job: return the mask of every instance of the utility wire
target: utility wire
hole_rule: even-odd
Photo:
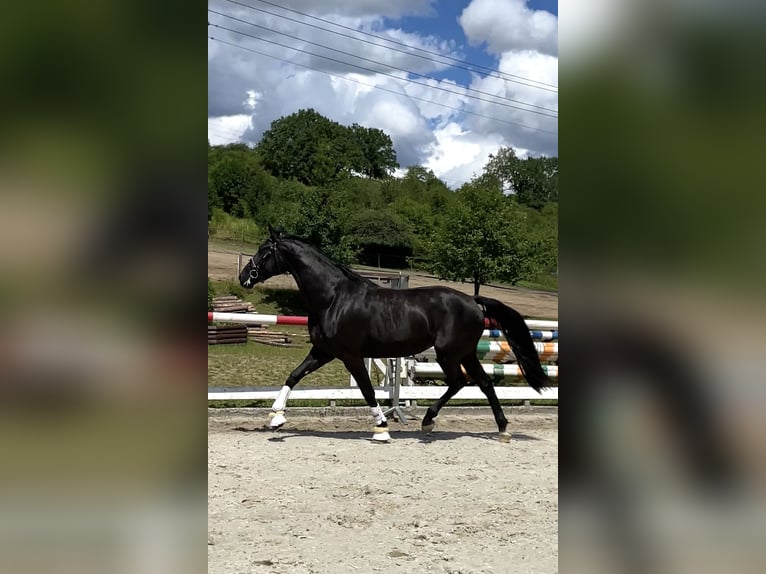
[[[391,65],[311,41],[264,26],[235,17],[209,8],[208,12],[257,28],[281,35],[295,40],[365,61],[411,75],[440,82],[437,78]],[[504,103],[479,97],[446,88],[442,86],[434,86],[380,72],[375,72],[404,81],[410,81],[416,84],[430,87],[450,93],[467,97],[472,97],[478,100],[511,108],[518,109],[550,117],[558,117],[558,116],[534,111]],[[505,100],[556,114],[556,110],[510,98],[471,88],[466,87],[465,90]],[[309,52],[305,52],[311,55],[319,57],[326,57]],[[261,38],[257,38],[266,41],[269,41]],[[347,63],[352,66],[355,64]]]
[[[318,54],[275,41],[248,34],[244,32],[216,24],[210,23],[210,26],[224,30],[243,36],[306,54],[311,56],[320,58],[344,65],[353,67],[367,72],[392,78],[398,81],[407,82],[432,89],[436,89],[461,96],[511,108],[556,119],[556,115],[520,107],[473,96],[470,96],[464,93],[437,86],[432,86],[427,83],[401,78],[396,75],[376,70],[334,58]]]
[[[338,27],[408,48],[410,50],[404,50],[325,28],[260,8],[232,0],[224,0],[224,1],[257,11],[351,39],[441,64],[471,72],[482,70],[488,75],[525,86],[558,93],[558,86],[544,82],[516,75],[498,71],[491,68],[414,46],[378,35],[362,31],[318,17],[262,0],[256,1],[269,5]],[[434,59],[433,56],[439,57],[455,63],[454,64]],[[425,57],[412,51],[418,51],[431,55]],[[535,82],[533,84],[524,82]]]
[[[358,84],[366,87],[383,91],[399,96],[404,96],[411,99],[446,108],[463,113],[473,115],[501,123],[519,126],[529,130],[550,134],[556,136],[557,132],[543,129],[508,120],[505,120],[441,103],[379,86],[369,84],[346,77],[330,73],[323,70],[319,70],[310,66],[294,62],[263,52],[211,36],[207,37],[217,42],[224,44],[246,51],[284,62],[289,64],[325,74],[334,78]]]

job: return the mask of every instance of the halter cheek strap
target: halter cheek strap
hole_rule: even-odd
[[[254,260],[254,255],[250,261],[251,265],[251,269],[249,275],[251,279],[257,279],[259,276],[259,267],[269,256],[273,255],[276,261],[277,271],[279,272],[281,268],[279,260],[279,256],[278,251],[276,244],[272,242],[270,249],[266,256],[261,260],[260,264],[256,264]]]

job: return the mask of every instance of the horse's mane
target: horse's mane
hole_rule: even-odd
[[[381,287],[376,283],[360,275],[352,270],[346,265],[333,260],[322,252],[314,243],[307,239],[302,237],[288,234],[283,234],[281,239],[287,239],[295,241],[310,249],[322,260],[335,267],[341,271],[345,277],[354,282],[361,285],[376,287]]]

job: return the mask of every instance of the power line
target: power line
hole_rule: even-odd
[[[557,93],[559,87],[544,82],[516,75],[498,71],[491,68],[414,46],[378,35],[362,31],[318,17],[262,0],[256,1],[269,5],[344,29],[375,38],[408,48],[410,50],[404,50],[325,28],[260,8],[232,0],[224,0],[224,1],[290,21],[348,38],[430,61],[471,72],[482,70],[488,75],[529,87]],[[453,64],[411,52],[413,50],[418,51],[456,63]],[[524,82],[533,82],[540,85],[529,84]]]
[[[530,130],[553,135],[559,135],[555,132],[523,124],[519,122],[510,121],[459,108],[438,102],[400,92],[379,86],[369,84],[350,78],[330,73],[323,70],[319,70],[310,66],[294,62],[263,52],[234,43],[209,36],[208,38],[214,41],[277,60],[296,66],[304,68],[321,73],[342,80],[355,83],[369,88],[376,89],[411,99],[454,110],[463,113],[473,115],[501,123],[518,126]]]
[[[302,42],[381,66],[423,78],[440,82],[437,78],[384,63],[311,41],[267,27],[256,24],[209,8],[208,12],[257,28],[271,32]],[[535,111],[492,100],[471,95],[439,86],[432,86],[424,83],[402,78],[383,72],[378,72],[347,62],[342,62],[349,65],[358,67],[365,70],[428,87],[466,97],[472,97],[478,100],[511,108],[538,114],[549,117],[558,117],[558,116]],[[509,101],[556,114],[556,110],[510,98],[466,87],[465,91],[470,91]],[[310,55],[324,58],[326,57],[306,51],[304,52]],[[229,29],[211,23],[215,27]],[[269,42],[266,38],[255,38]],[[297,48],[291,48],[300,51],[304,51]],[[281,44],[276,44],[288,48]]]
[[[465,97],[507,107],[556,119],[557,116],[534,110],[530,110],[511,105],[472,96],[444,88],[428,85],[430,84],[402,78],[382,71],[378,71],[359,65],[314,53],[309,51],[294,47],[271,40],[265,39],[230,28],[211,23],[208,25],[224,30],[260,41],[320,58],[376,74],[392,78],[396,80],[423,86],[429,88],[437,89]]]
[[[540,81],[498,71],[488,67],[449,56],[394,40],[372,33],[366,32],[306,13],[263,0],[255,0],[268,5],[331,25],[398,45],[452,61],[461,64],[467,64],[470,68],[448,64],[455,67],[469,71],[476,71],[472,68],[483,69],[491,75],[513,82],[510,78],[515,78],[540,84],[540,86],[525,85],[542,89],[546,86],[551,89],[547,91],[558,91],[558,86]],[[297,20],[291,20],[309,26],[316,27],[323,30],[389,49],[399,51],[394,48],[352,36],[345,35],[335,31],[319,27]],[[224,0],[226,1],[283,18],[290,18],[232,0]],[[404,51],[404,53],[439,63],[446,64],[435,60]]]

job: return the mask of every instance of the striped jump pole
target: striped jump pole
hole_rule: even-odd
[[[510,360],[516,360],[508,341],[494,341],[480,340],[476,349],[477,355],[480,360],[486,360],[500,363]],[[558,342],[534,342],[535,348],[539,356],[541,361],[555,361],[558,357]],[[435,351],[433,347],[423,352],[416,354],[417,358],[424,357],[430,359],[435,358]]]
[[[525,322],[530,330],[558,330],[558,320],[525,319]],[[484,319],[485,327],[495,330],[499,328],[498,322],[488,319]]]
[[[208,312],[208,322],[230,322],[251,324],[288,325],[299,325],[306,326],[308,323],[308,317],[302,316],[288,316],[264,314],[240,313],[212,312]]]
[[[504,378],[521,377],[522,375],[521,369],[516,364],[482,364],[484,372],[491,376]],[[443,378],[444,376],[442,369],[437,363],[427,363],[415,362],[411,371],[413,377],[422,377]],[[558,378],[558,366],[548,365],[542,365],[543,370],[550,378]]]
[[[558,330],[558,320],[525,319],[525,322],[530,330]],[[498,330],[500,327],[496,321],[486,318],[485,317],[484,323],[485,327],[494,330]]]
[[[558,330],[543,330],[545,331],[537,330],[530,330],[530,334],[535,341],[557,341],[559,338],[559,334]],[[497,339],[505,339],[502,331],[494,329],[487,330],[484,330],[482,334],[482,338]]]

